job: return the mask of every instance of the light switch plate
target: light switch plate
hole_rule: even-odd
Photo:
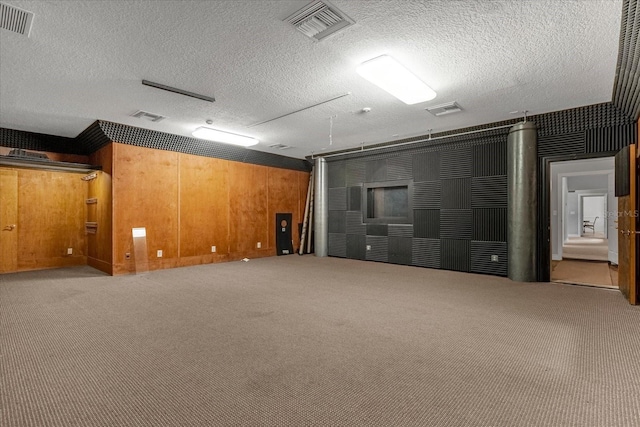
[[[163,256],[163,251],[161,250],[157,250],[157,257],[160,258]]]

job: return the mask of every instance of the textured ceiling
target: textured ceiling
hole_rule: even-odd
[[[446,1],[390,0],[331,0],[356,23],[323,42],[314,42],[281,20],[308,3],[307,0],[158,1],[5,1],[36,14],[30,38],[0,29],[0,127],[71,137],[75,137],[97,119],[105,120],[186,136],[211,118],[213,127],[258,138],[261,142],[255,149],[300,158],[310,154],[384,142],[421,134],[443,131],[510,119],[513,110],[527,110],[534,114],[611,101],[617,61],[622,2],[617,0]],[[382,54],[392,55],[439,93],[434,101],[408,106],[362,79],[354,70],[359,63]],[[215,104],[141,85],[144,79],[215,97]],[[423,109],[456,100],[465,111],[436,119]],[[259,126],[249,126],[349,92],[349,96]],[[129,116],[140,109],[169,117],[158,124]],[[268,148],[275,143],[294,147],[286,150]],[[332,145],[329,136],[331,116],[333,120]],[[360,112],[363,107],[372,108],[370,113]]]

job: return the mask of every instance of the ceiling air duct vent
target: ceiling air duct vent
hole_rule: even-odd
[[[163,116],[161,115],[152,113],[141,110],[140,110],[135,113],[131,115],[134,117],[139,118],[154,122],[158,122],[168,117]]]
[[[273,144],[268,146],[271,148],[282,150],[291,148],[291,147],[286,145],[277,143],[278,144]]]
[[[21,34],[29,37],[31,31],[34,14],[19,8],[0,2],[0,28]]]
[[[328,2],[316,0],[294,13],[284,20],[294,26],[299,31],[316,41],[320,41],[353,24],[353,20]]]
[[[462,111],[462,109],[455,101],[435,106],[426,108],[428,112],[436,116],[441,116]]]

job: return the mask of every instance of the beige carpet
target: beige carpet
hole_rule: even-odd
[[[562,261],[554,262],[554,266],[550,276],[553,281],[568,283],[593,285],[617,288],[612,282],[610,267],[608,262],[590,261],[562,259]]]
[[[601,235],[592,236],[588,234],[579,237],[577,236],[570,237],[563,243],[562,254],[562,259],[578,259],[593,260],[608,261],[608,240]]]
[[[294,255],[152,272],[144,276],[107,277],[87,267],[0,275],[0,424],[4,427],[31,426],[443,426],[640,426],[640,308],[629,306],[619,291],[549,283],[517,283],[503,278],[351,260]]]

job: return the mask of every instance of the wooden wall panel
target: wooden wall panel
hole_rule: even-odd
[[[212,262],[224,259],[229,252],[229,189],[228,170],[230,162],[219,159],[180,154],[180,249],[181,265],[188,265]],[[211,252],[211,246],[216,246],[216,254]]]
[[[134,253],[131,229],[135,227],[146,227],[149,269],[171,268],[178,265],[178,153],[115,143],[113,147],[114,157],[112,181],[113,189],[113,241],[114,249],[113,270],[115,274],[135,271],[133,259],[125,260],[125,253]],[[156,258],[157,250],[163,250],[163,258]]]
[[[91,155],[89,159],[90,164],[102,166],[102,171],[97,172],[97,179],[88,182],[88,198],[95,198],[97,203],[87,205],[87,221],[95,221],[98,225],[95,234],[87,234],[88,248],[88,265],[111,274],[113,269],[112,202],[112,179],[113,155],[113,146],[109,144]]]
[[[275,250],[270,251],[268,247],[269,222],[267,217],[268,213],[268,167],[234,162],[229,162],[229,177],[230,191],[229,195],[230,217],[229,223],[230,235],[230,255],[231,259],[246,257],[266,256],[270,254],[275,254]],[[256,245],[259,241],[262,245],[261,249],[257,249]]]
[[[81,180],[81,174],[22,169],[18,173],[18,270],[26,270],[86,264],[87,243],[84,229],[85,217],[85,200],[87,196],[87,183]],[[72,248],[73,254],[67,256],[67,248]]]
[[[0,273],[11,272],[16,271],[18,267],[17,257],[18,249],[18,232],[17,228],[18,222],[18,171],[13,169],[0,168]]]

